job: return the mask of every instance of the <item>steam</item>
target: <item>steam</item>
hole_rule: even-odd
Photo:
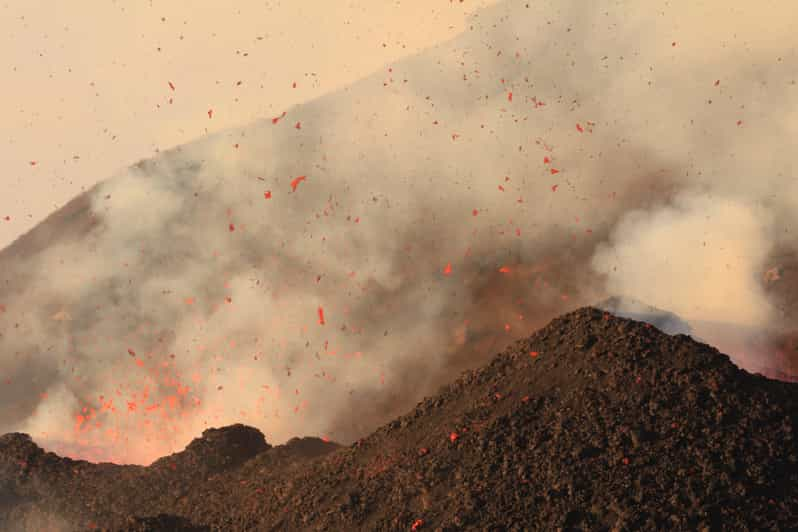
[[[538,3],[506,0],[474,16],[472,29],[452,41],[391,66],[345,89],[252,125],[203,138],[127,169],[90,191],[91,206],[68,223],[95,218],[98,224],[78,237],[63,238],[8,266],[18,283],[3,293],[2,340],[0,432],[26,431],[46,448],[89,458],[141,464],[182,448],[205,428],[239,422],[258,426],[272,445],[300,435],[319,435],[347,443],[365,435],[470,367],[481,365],[512,340],[525,336],[558,314],[612,294],[627,295],[682,315],[703,339],[723,345],[722,323],[758,330],[779,323],[760,279],[773,250],[795,249],[789,235],[798,197],[789,145],[796,132],[795,49],[773,40],[759,42],[706,26],[706,14],[650,14],[605,2]],[[735,343],[728,352],[741,364],[760,364]],[[664,28],[677,17],[682,23],[678,41]],[[710,39],[714,44],[697,53],[696,41]]]

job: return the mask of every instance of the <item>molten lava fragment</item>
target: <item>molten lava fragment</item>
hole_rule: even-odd
[[[267,191],[265,192],[264,193],[264,198],[267,199],[271,199],[272,195],[271,191]]]
[[[291,183],[292,191],[296,191],[296,189],[300,182],[306,180],[306,176],[300,176],[294,179],[293,179]]]
[[[778,266],[773,268],[769,269],[765,272],[764,276],[764,280],[767,284],[775,281],[781,279],[780,270]]]
[[[324,325],[325,324],[324,313],[323,309],[320,305],[318,308],[318,313],[319,319],[318,321],[320,325]]]
[[[451,263],[447,263],[447,264],[443,271],[444,275],[450,275],[452,270]]]

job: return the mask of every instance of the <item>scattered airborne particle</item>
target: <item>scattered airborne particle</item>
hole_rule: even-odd
[[[292,191],[296,191],[298,184],[306,179],[306,176],[303,175],[293,179],[291,183]]]
[[[277,124],[282,118],[286,116],[286,112],[283,112],[280,116],[273,118],[272,121],[273,124]]]

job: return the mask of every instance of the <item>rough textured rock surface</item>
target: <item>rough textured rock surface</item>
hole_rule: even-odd
[[[556,319],[528,338],[514,343],[483,368],[467,372],[404,415],[351,446],[343,447],[313,438],[295,439],[282,446],[269,446],[258,431],[241,425],[209,430],[180,453],[160,459],[149,467],[94,464],[62,458],[42,451],[24,434],[0,436],[0,530],[442,530],[786,530],[798,527],[798,451],[794,429],[798,420],[798,385],[772,380],[737,369],[727,356],[684,335],[669,336],[647,324],[619,318],[594,308],[583,308]]]

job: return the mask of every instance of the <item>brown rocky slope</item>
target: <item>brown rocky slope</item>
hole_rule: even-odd
[[[669,336],[648,324],[620,318],[588,306],[562,316],[527,338],[514,343],[483,368],[467,372],[404,415],[351,446],[343,447],[313,438],[296,439],[283,446],[269,446],[257,430],[240,425],[206,431],[182,452],[159,460],[148,467],[77,462],[41,451],[25,434],[0,436],[0,529],[7,530],[601,530],[786,530],[798,527],[798,450],[793,432],[798,411],[798,385],[752,375],[735,367],[726,355],[685,335]]]

